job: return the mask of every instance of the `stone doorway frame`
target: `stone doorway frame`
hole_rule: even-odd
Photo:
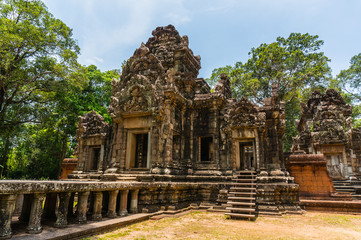
[[[131,166],[135,164],[136,140],[136,135],[139,134],[148,134],[147,156],[147,161],[146,168],[150,170],[151,156],[151,133],[149,129],[141,129],[137,130],[128,130],[127,139],[126,159],[126,163],[125,166],[126,170],[137,169]]]
[[[253,153],[253,159],[251,165],[253,165],[252,169],[247,169],[250,170],[256,170],[258,165],[257,158],[257,154],[256,154],[258,150],[256,145],[256,139],[254,138],[244,138],[242,139],[234,139],[234,144],[235,150],[234,148],[235,160],[235,166],[237,171],[241,170],[245,170],[246,164],[244,161],[244,159],[241,159],[240,152],[240,143],[252,143]]]

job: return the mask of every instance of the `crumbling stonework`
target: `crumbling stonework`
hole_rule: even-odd
[[[98,114],[94,111],[93,111],[79,118],[76,135],[77,145],[75,152],[78,158],[78,163],[76,171],[72,172],[78,174],[84,172],[90,173],[91,172],[101,172],[105,169],[105,164],[104,159],[106,159],[108,150],[108,138],[110,129],[109,124],[104,121],[103,117]]]
[[[257,171],[260,175],[260,182],[258,200],[266,205],[273,205],[276,212],[282,204],[297,206],[297,186],[285,170],[282,147],[282,138],[285,128],[284,103],[278,100],[277,86],[273,86],[272,97],[265,99],[261,107],[245,98],[233,99],[230,82],[226,75],[222,74],[213,92],[205,81],[197,77],[200,67],[200,57],[194,55],[188,44],[188,36],[181,37],[173,25],[164,27],[158,27],[152,33],[153,37],[136,49],[132,57],[127,61],[119,80],[113,79],[113,91],[109,110],[113,123],[109,130],[100,116],[93,113],[80,119],[78,134],[78,153],[79,163],[77,171],[71,174],[70,178],[96,178],[114,180],[135,179],[139,181],[167,181],[202,182],[206,181],[225,182],[230,181],[232,176],[236,171],[247,170]],[[86,134],[93,118],[94,126],[106,126],[98,135]],[[282,191],[286,194],[275,204],[277,191]],[[100,157],[95,155],[94,146],[101,147]],[[92,159],[99,159],[96,171],[90,167],[95,165]],[[218,194],[211,194],[211,201],[215,201]],[[292,192],[292,198],[286,195]]]
[[[302,116],[298,123],[298,128],[299,134],[294,139],[293,151],[302,150],[309,154],[324,154],[326,158],[328,174],[334,179],[344,179],[353,176],[358,176],[361,170],[360,165],[361,153],[360,149],[361,145],[360,130],[353,128],[351,119],[352,109],[350,105],[348,105],[337,91],[333,89],[328,89],[325,94],[315,91],[311,96],[307,103],[301,103]]]

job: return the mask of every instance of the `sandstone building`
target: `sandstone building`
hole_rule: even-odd
[[[56,216],[55,227],[67,227],[68,218],[74,215],[74,198],[78,199],[76,218],[77,223],[85,223],[88,218],[98,221],[105,217],[111,218],[137,212],[145,213],[168,209],[172,210],[185,207],[204,204],[227,207],[232,217],[256,218],[257,214],[281,214],[291,212],[300,212],[298,193],[299,187],[286,170],[282,148],[282,139],[285,129],[284,103],[278,99],[277,85],[272,87],[272,97],[264,99],[263,105],[259,106],[244,98],[238,99],[232,98],[230,82],[226,75],[222,75],[212,91],[205,80],[197,77],[200,66],[200,57],[194,55],[188,44],[188,36],[181,37],[173,26],[157,27],[147,42],[139,47],[127,62],[119,79],[113,79],[113,89],[109,111],[113,124],[106,123],[102,117],[93,111],[79,118],[76,136],[77,142],[76,152],[78,164],[75,170],[67,176],[72,180],[62,181],[2,181],[0,185],[0,227],[0,238],[7,238],[11,236],[11,228],[13,207],[17,197],[23,196],[20,220],[28,222],[27,232],[38,233],[42,231],[41,220],[42,216]]]
[[[113,92],[109,109],[113,122],[112,127],[105,123],[102,117],[93,112],[80,118],[77,135],[78,145],[77,151],[79,164],[77,171],[72,174],[73,178],[96,177],[109,173],[120,174],[140,172],[158,175],[206,175],[227,176],[238,170],[249,170],[264,171],[285,170],[281,141],[285,127],[284,103],[279,101],[275,88],[271,98],[265,99],[264,104],[260,107],[244,98],[237,100],[232,98],[230,82],[226,75],[222,75],[213,92],[203,79],[197,77],[200,66],[200,57],[194,55],[188,44],[188,36],[181,37],[174,27],[170,25],[166,27],[158,27],[146,44],[142,44],[127,62],[119,80],[113,79]]]
[[[298,124],[298,128],[299,134],[294,139],[293,151],[299,150],[303,151],[307,154],[324,154],[327,164],[327,171],[330,177],[334,179],[346,179],[352,177],[360,177],[361,171],[361,134],[360,129],[353,128],[352,123],[352,107],[346,103],[339,93],[333,89],[329,89],[323,94],[316,90],[311,96],[307,103],[301,103],[302,116]]]

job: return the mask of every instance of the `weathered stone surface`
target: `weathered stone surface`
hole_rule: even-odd
[[[289,157],[289,166],[290,172],[295,179],[295,182],[299,184],[300,191],[300,198],[307,199],[332,199],[332,195],[336,192],[335,191],[332,180],[328,175],[326,167],[326,160],[323,154],[294,154]]]
[[[86,215],[87,211],[88,199],[90,192],[79,192],[78,197],[77,214],[77,223],[82,224],[86,223],[87,221],[87,217]]]
[[[54,226],[58,228],[62,228],[66,227],[67,223],[68,223],[67,220],[69,204],[70,196],[71,198],[71,193],[69,192],[61,192],[63,193],[59,193],[59,204],[57,218],[56,222]]]
[[[3,194],[5,195],[0,195],[0,239],[4,239],[11,238],[12,234],[11,227],[11,222],[13,210],[16,198],[16,195],[10,194]]]
[[[340,179],[347,178],[351,176],[358,176],[360,172],[361,146],[361,131],[353,128],[351,119],[352,111],[351,106],[347,104],[339,93],[333,89],[328,89],[325,94],[315,91],[311,96],[307,103],[301,103],[302,116],[298,123],[298,128],[299,134],[294,138],[293,151],[301,150],[309,154],[317,154],[321,153],[325,155],[327,164],[327,169],[330,176],[335,179]]]
[[[27,232],[30,233],[37,234],[35,233],[40,233],[42,230],[41,222],[41,218],[43,211],[42,207],[43,205],[44,199],[46,194],[44,193],[34,193],[31,207],[29,222],[27,229]]]

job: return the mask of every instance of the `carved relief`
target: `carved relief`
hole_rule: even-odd
[[[93,110],[89,113],[84,114],[84,116],[80,117],[79,116],[79,121],[77,127],[76,138],[78,139],[82,137],[86,137],[90,136],[99,135],[104,136],[108,134],[109,128],[109,124],[104,121],[104,118]]]
[[[242,126],[252,126],[259,125],[260,123],[258,116],[259,112],[258,106],[247,99],[243,97],[240,100],[233,103],[231,107],[229,107],[228,113],[231,127]]]

